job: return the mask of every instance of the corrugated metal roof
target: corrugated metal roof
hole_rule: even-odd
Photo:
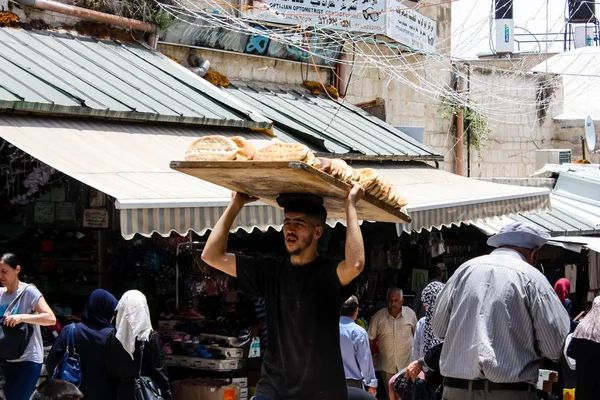
[[[108,40],[99,40],[51,31],[34,32],[10,28],[0,28],[0,108],[41,113],[93,116],[123,119],[259,128],[271,128],[270,120],[252,112],[234,99],[201,78],[159,53],[146,48],[139,44],[126,44]]]
[[[323,152],[337,154],[343,158],[356,160],[376,157],[391,160],[443,160],[443,156],[429,149],[403,132],[347,102],[335,101],[323,95],[315,96],[305,89],[300,87],[292,88],[281,85],[262,83],[233,83],[224,91],[231,94],[249,106],[254,108],[272,120],[278,129],[299,140],[310,142],[321,147]]]
[[[551,202],[552,210],[547,212],[514,215],[509,217],[481,220],[470,223],[488,235],[496,234],[503,226],[515,221],[521,221],[536,225],[543,230],[548,232],[553,236],[574,236],[600,234],[600,170],[594,169],[574,169],[569,172],[560,172],[554,189],[551,195]]]

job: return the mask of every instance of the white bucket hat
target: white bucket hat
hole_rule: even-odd
[[[546,232],[544,232],[534,226],[521,222],[516,222],[507,225],[503,228],[495,235],[489,238],[487,242],[488,245],[494,247],[511,246],[532,249],[541,247],[552,237]]]

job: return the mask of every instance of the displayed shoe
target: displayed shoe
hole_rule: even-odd
[[[205,317],[197,311],[193,309],[184,308],[178,310],[178,315],[184,318],[192,320],[200,320],[205,319]]]
[[[163,348],[164,354],[168,355],[172,355],[173,353],[170,343],[166,343]]]
[[[202,358],[211,358],[214,356],[208,350],[205,346],[200,346],[195,349],[196,356],[197,355]]]
[[[182,342],[183,338],[183,335],[179,332],[172,332],[171,334],[171,338],[173,341],[174,342]]]
[[[184,336],[182,342],[185,344],[191,344],[193,343],[191,335],[188,334]]]
[[[193,336],[192,339],[192,344],[194,345],[198,345],[200,342],[200,340],[198,336]]]

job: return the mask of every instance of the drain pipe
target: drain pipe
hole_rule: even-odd
[[[91,10],[50,0],[15,0],[18,4],[35,8],[72,16],[85,20],[102,23],[145,32],[152,32],[153,26],[149,23]]]

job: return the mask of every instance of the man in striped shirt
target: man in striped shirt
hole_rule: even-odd
[[[569,331],[569,317],[548,281],[535,267],[539,249],[550,239],[549,235],[523,223],[512,223],[488,240],[489,245],[497,248],[490,255],[479,257],[465,263],[454,273],[437,299],[432,332],[444,343],[440,361],[440,372],[445,378],[443,399],[504,400],[533,400],[538,398],[534,386],[538,378],[540,365],[543,357],[559,360],[566,336]]]

